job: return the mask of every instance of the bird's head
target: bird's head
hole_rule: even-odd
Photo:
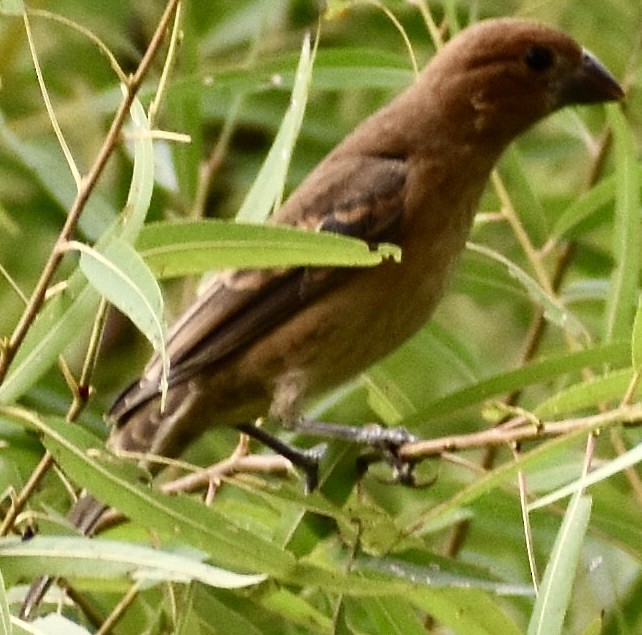
[[[624,95],[623,90],[601,63],[566,34],[532,21],[507,18],[483,21],[452,39],[435,57],[420,80],[430,83],[431,92],[436,93],[444,108],[454,116],[449,119],[468,126],[471,134],[506,136],[498,142],[507,142],[543,117],[564,106],[620,100]]]

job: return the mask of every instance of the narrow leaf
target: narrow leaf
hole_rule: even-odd
[[[155,173],[154,150],[149,122],[140,101],[136,99],[132,104],[130,111],[134,141],[134,156],[132,176],[125,208],[121,221],[122,229],[119,233],[119,237],[126,242],[131,243],[135,242],[144,223],[150,205],[154,184]]]
[[[94,288],[98,291],[131,320],[150,342],[163,361],[163,377],[161,383],[161,390],[164,394],[167,388],[167,378],[169,371],[169,358],[165,347],[167,329],[163,316],[163,301],[161,291],[154,277],[139,254],[129,244],[115,237],[109,243],[102,253],[78,242],[71,244],[81,251],[80,268]]]
[[[22,577],[46,574],[71,577],[102,578],[126,577],[133,581],[138,580],[184,582],[198,581],[217,588],[239,588],[257,584],[265,580],[265,575],[243,575],[205,564],[195,557],[194,550],[189,556],[135,544],[101,539],[91,539],[79,536],[37,536],[28,541],[12,538],[0,539],[0,569],[9,569]]]
[[[28,333],[10,367],[9,372],[0,387],[0,404],[7,404],[16,400],[34,385],[56,361],[58,356],[86,327],[97,307],[100,299],[99,294],[87,284],[83,275],[78,271],[71,276],[65,289],[47,303]]]
[[[480,245],[468,242],[467,249],[480,253],[503,264],[511,275],[522,284],[533,301],[543,308],[545,317],[551,322],[564,329],[576,337],[586,336],[586,330],[583,324],[564,306],[555,298],[551,296],[528,274],[514,263],[495,251]]]
[[[78,426],[73,426],[58,418],[50,417],[45,420],[34,418],[32,423],[44,437],[44,443],[66,474],[76,482],[81,483],[95,496],[107,504],[114,506],[132,519],[209,553],[222,566],[274,574],[282,574],[291,569],[294,563],[291,555],[272,543],[234,524],[224,517],[213,507],[207,507],[192,498],[184,496],[169,497],[133,482],[131,472],[134,466],[120,461],[106,452],[100,457],[95,450],[102,447],[102,441]]]
[[[613,255],[616,265],[611,278],[610,293],[606,308],[606,339],[621,338],[630,333],[634,313],[638,300],[638,279],[640,264],[639,248],[640,234],[640,195],[639,170],[636,159],[636,142],[620,106],[607,106],[614,137],[614,152],[616,167],[616,189],[615,222],[613,234]]]
[[[306,104],[314,57],[311,51],[310,38],[308,34],[304,40],[291,99],[290,105],[267,157],[253,185],[236,217],[238,221],[264,222],[273,207],[278,207],[281,200],[288,169],[295,142],[300,129]]]
[[[542,419],[559,418],[571,413],[587,408],[596,407],[600,403],[612,400],[619,400],[631,382],[633,372],[631,368],[627,368],[610,372],[603,375],[595,377],[588,381],[581,381],[553,395],[539,404],[533,414]],[[638,387],[637,396],[642,392],[642,387]]]
[[[412,429],[418,422],[428,420],[433,417],[443,415],[472,405],[495,396],[539,383],[545,383],[556,377],[571,372],[578,372],[585,367],[606,364],[613,366],[620,366],[627,363],[630,358],[630,350],[627,342],[614,342],[589,349],[539,359],[519,368],[507,371],[481,380],[455,392],[443,396],[421,409],[418,413],[402,423]],[[544,411],[550,414],[552,409],[548,408]]]
[[[573,494],[594,484],[602,481],[637,464],[642,461],[642,442],[640,444],[593,470],[587,475],[555,491],[548,495],[534,501],[527,506],[530,511],[549,505],[565,497]]]
[[[2,573],[3,568],[0,566],[0,630],[2,635],[12,635],[11,615],[9,605],[6,594],[6,589],[4,579]]]
[[[591,513],[591,498],[583,496],[578,492],[571,501],[557,536],[547,566],[527,631],[528,635],[556,635],[562,632],[564,618],[569,605],[574,577],[581,554],[581,549]]]
[[[549,241],[558,242],[568,234],[572,234],[572,230],[583,221],[591,216],[602,207],[612,202],[615,196],[615,176],[604,178],[589,190],[579,197],[575,199],[560,215],[555,224],[549,236]]]
[[[381,245],[374,251],[364,242],[356,239],[327,232],[311,232],[289,227],[231,223],[213,219],[190,222],[157,222],[146,225],[141,232],[137,245],[140,254],[157,277],[168,278],[190,274],[201,274],[213,269],[228,268],[259,268],[315,265],[358,266],[379,264],[385,256],[400,259],[400,250],[394,245]]]

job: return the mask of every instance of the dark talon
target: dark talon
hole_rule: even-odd
[[[237,429],[262,443],[290,461],[294,465],[302,469],[305,475],[305,487],[306,493],[311,493],[317,488],[319,481],[319,465],[327,449],[327,444],[320,444],[312,448],[305,450],[301,450],[287,444],[270,434],[264,429],[253,424],[241,424],[236,426]]]
[[[397,457],[395,457],[395,462],[393,462],[393,482],[401,484],[413,488],[417,487],[417,481],[414,472],[416,464],[412,461],[405,461],[401,460]]]
[[[300,451],[301,456],[305,460],[298,466],[305,472],[305,494],[313,493],[317,488],[319,483],[319,466],[328,449],[328,445],[324,443],[315,446],[309,449]]]

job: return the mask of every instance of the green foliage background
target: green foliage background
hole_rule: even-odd
[[[301,481],[281,474],[237,475],[222,483],[208,509],[200,503],[203,493],[170,497],[151,493],[134,468],[89,451],[107,434],[101,416],[119,390],[144,366],[150,348],[126,319],[111,313],[92,382],[94,393],[75,427],[61,422],[73,398],[58,365],[54,365],[19,398],[20,413],[0,398],[0,485],[5,513],[48,447],[61,468],[49,472],[0,546],[0,567],[7,593],[0,609],[8,629],[23,633],[14,616],[31,575],[51,571],[65,576],[103,620],[133,585],[138,591],[113,633],[398,633],[642,632],[642,488],[639,472],[641,429],[609,426],[598,437],[593,467],[611,466],[618,454],[633,448],[631,473],[620,470],[587,489],[593,504],[579,503],[576,530],[554,548],[568,498],[531,512],[532,542],[540,578],[550,562],[572,573],[542,590],[555,606],[536,609],[525,545],[514,455],[509,448],[499,449],[494,468],[483,477],[478,469],[484,450],[468,451],[459,460],[428,459],[417,470],[426,487],[411,489],[387,482],[389,470],[376,465],[361,479],[355,470],[356,449],[333,443],[324,464],[321,491],[304,497]],[[511,224],[496,214],[509,201],[549,283],[557,267],[562,273],[556,300],[532,294],[501,262],[469,249],[462,258],[450,291],[430,324],[389,359],[313,408],[315,417],[348,423],[380,422],[403,425],[424,439],[488,429],[488,402],[519,389],[517,405],[550,422],[618,410],[640,367],[638,303],[642,121],[642,7],[637,0],[586,3],[580,0],[457,2],[430,2],[433,20],[460,28],[481,18],[514,15],[538,19],[565,30],[597,55],[628,89],[625,105],[561,111],[522,137],[506,154],[497,172],[509,197],[489,185],[471,240],[498,252],[537,280],[538,272]],[[304,34],[317,28],[320,6],[308,0],[221,0],[185,3],[178,54],[155,127],[191,135],[189,145],[156,140],[156,181],[147,220],[233,218],[251,187],[286,112]],[[306,113],[285,184],[289,192],[334,145],[363,118],[412,81],[412,64],[401,33],[381,8],[396,15],[421,66],[435,50],[417,3],[388,0],[380,3],[335,2],[321,26]],[[0,265],[27,295],[35,285],[73,198],[73,182],[56,141],[39,91],[21,17],[0,18]],[[122,94],[106,59],[85,36],[51,19],[33,13],[30,20],[38,56],[55,111],[81,173],[89,170]],[[28,4],[68,18],[102,39],[126,72],[135,70],[165,4],[148,0],[102,3],[55,0]],[[83,552],[85,540],[21,543],[15,539],[35,522],[43,536],[71,536],[63,517],[72,501],[65,473],[74,487],[87,486],[124,511],[132,520],[102,533],[92,554]],[[528,494],[534,499],[580,477],[587,433],[522,446]],[[132,139],[111,158],[92,199],[93,210],[81,223],[77,239],[93,244],[124,206],[132,177]],[[238,434],[218,430],[203,438],[184,459],[205,466],[230,456]],[[236,571],[269,575],[261,584],[233,590],[199,570],[202,560]],[[24,305],[4,274],[0,278],[0,337],[10,336]],[[195,293],[194,277],[164,282],[165,311],[170,321]],[[82,367],[93,320],[90,315],[61,352],[75,377]],[[156,563],[151,551],[130,555],[131,545],[150,545],[187,558],[187,572]],[[550,318],[534,354],[523,360],[530,327],[543,305]],[[141,100],[146,107],[158,87],[162,55],[143,85]],[[468,531],[455,556],[447,550],[456,524],[468,519]],[[62,614],[92,632],[95,628],[80,609],[64,605]],[[66,281],[79,262],[67,255],[55,281]],[[41,632],[68,632],[68,623],[40,622]],[[200,177],[206,160],[213,166],[211,180]],[[57,610],[50,602],[42,614]]]

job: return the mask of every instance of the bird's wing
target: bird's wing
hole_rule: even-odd
[[[167,346],[170,359],[169,386],[180,383],[236,352],[286,320],[325,291],[352,273],[351,269],[298,267],[289,269],[225,271],[215,276],[206,288],[170,330]],[[351,157],[326,160],[323,170],[315,170],[278,213],[273,221],[316,231],[329,231],[362,239],[371,244],[397,241],[404,210],[404,189],[407,166],[402,158],[361,157],[357,162]],[[153,356],[140,379],[127,388],[114,403],[108,415],[117,421],[142,404],[158,395],[161,364],[158,354]]]

